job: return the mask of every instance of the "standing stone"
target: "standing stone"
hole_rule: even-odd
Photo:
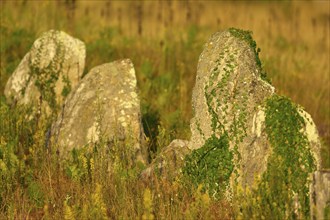
[[[264,111],[261,106],[264,101],[274,93],[274,87],[261,78],[261,68],[257,65],[255,52],[248,42],[234,36],[229,30],[214,34],[206,45],[199,59],[195,86],[193,90],[192,100],[194,112],[194,116],[191,122],[191,128],[192,134],[190,146],[194,149],[201,148],[212,135],[219,137],[225,133],[232,138],[230,145],[232,150],[235,146],[240,153],[242,168],[241,177],[247,182],[251,184],[256,173],[262,173],[266,168],[267,162],[267,158],[270,152],[270,147],[265,134],[261,135],[264,129],[263,122],[265,118]]]
[[[40,100],[47,103],[49,107],[54,108],[62,104],[65,98],[69,93],[78,83],[83,73],[84,69],[86,52],[85,51],[85,46],[83,42],[61,31],[50,30],[50,31],[43,33],[40,38],[35,41],[30,51],[25,56],[19,65],[9,79],[6,85],[4,93],[9,101],[16,101],[20,104],[37,103],[39,104]]]
[[[212,194],[216,195],[216,188],[221,188],[226,197],[231,197],[231,191],[238,185],[249,187],[259,183],[256,178],[268,182],[272,177],[281,181],[287,178],[292,187],[293,194],[298,193],[300,199],[299,212],[309,213],[302,205],[308,198],[300,189],[308,187],[308,175],[320,168],[321,162],[319,137],[316,127],[309,114],[299,106],[293,103],[287,98],[277,95],[274,88],[269,82],[261,67],[261,63],[258,56],[259,51],[254,40],[249,32],[232,28],[222,32],[215,33],[205,45],[199,60],[195,85],[192,98],[194,116],[191,122],[192,137],[189,146],[193,151],[188,158],[183,172],[192,178],[193,182],[209,187]],[[268,187],[273,187],[266,182],[263,186]],[[272,188],[264,188],[270,192],[274,192]],[[293,176],[284,176],[288,173]]]
[[[251,185],[256,174],[261,174],[266,170],[268,157],[271,153],[271,147],[265,131],[265,101],[274,95],[275,89],[264,79],[257,52],[253,46],[255,43],[251,37],[245,33],[235,29],[228,30],[214,34],[204,48],[204,52],[200,55],[197,72],[196,84],[193,90],[193,95],[192,99],[194,112],[194,116],[191,122],[191,126],[192,136],[190,145],[192,149],[200,149],[212,135],[218,136],[227,135],[229,139],[230,148],[239,152],[240,168],[240,176],[244,185],[246,184]],[[304,116],[305,124],[305,132],[310,140],[311,149],[317,161],[318,167],[320,163],[318,135],[315,126],[310,117],[307,113],[300,109],[300,114]]]
[[[143,137],[143,128],[141,124],[140,102],[137,93],[137,83],[134,68],[132,62],[128,59],[127,59],[101,65],[94,68],[83,78],[77,87],[68,97],[64,105],[63,111],[53,127],[53,131],[55,142],[59,148],[60,156],[66,157],[69,151],[75,148],[79,149],[89,144],[98,142],[102,139],[112,143],[125,141],[134,149],[137,159],[141,161],[145,161],[144,155],[141,144]]]

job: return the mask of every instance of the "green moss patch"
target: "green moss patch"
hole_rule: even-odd
[[[205,140],[205,144],[200,148],[196,150],[190,155],[185,157],[186,165],[184,169],[184,173],[193,183],[196,186],[200,184],[215,198],[222,198],[224,192],[229,186],[229,179],[232,173],[235,173],[235,179],[237,182],[238,175],[239,163],[241,156],[238,150],[238,146],[246,136],[246,118],[247,96],[246,92],[235,87],[234,91],[229,90],[229,85],[234,79],[235,70],[238,66],[237,59],[238,52],[236,49],[232,50],[227,46],[220,53],[210,74],[210,78],[204,88],[204,94],[207,106],[208,113],[211,119],[212,136]],[[200,128],[199,121],[196,126],[203,138],[206,136]],[[229,143],[232,143],[233,148],[229,149]]]
[[[38,89],[41,95],[42,99],[47,102],[49,106],[52,110],[56,110],[58,106],[56,99],[55,89],[56,83],[59,79],[60,75],[63,70],[63,65],[65,60],[64,57],[66,52],[65,47],[61,41],[55,37],[56,33],[54,32],[50,35],[56,43],[56,53],[54,57],[50,63],[46,67],[42,68],[39,67],[41,62],[43,58],[41,54],[44,46],[42,41],[42,46],[37,50],[36,61],[32,64],[31,59],[29,64],[31,70],[30,75],[35,77],[35,85]],[[71,83],[68,77],[62,74],[62,79],[64,86],[61,92],[62,97],[66,97],[70,93],[71,89]]]
[[[263,70],[262,69],[262,65],[261,61],[259,57],[259,54],[261,50],[262,49],[258,48],[256,43],[253,39],[252,35],[252,31],[247,31],[235,28],[229,28],[229,32],[235,37],[246,42],[247,42],[254,52],[257,65],[259,67],[261,71],[260,76],[263,80],[271,84],[271,80],[267,77],[267,73]]]
[[[310,151],[308,139],[303,131],[305,124],[303,117],[301,117],[298,111],[298,107],[287,98],[282,96],[274,95],[266,101],[266,131],[268,139],[271,144],[273,152],[269,159],[268,168],[266,172],[263,176],[264,181],[269,183],[270,191],[270,199],[279,203],[284,204],[289,202],[293,203],[293,192],[300,203],[299,212],[309,217],[309,189],[308,176],[316,168],[313,157]],[[278,185],[286,185],[286,189],[285,192],[277,190]],[[291,198],[283,198],[284,193],[289,194]],[[275,210],[279,206],[275,207],[270,207]],[[293,212],[293,210],[285,210],[289,211]]]
[[[233,172],[234,166],[232,162],[233,157],[233,153],[229,149],[229,141],[227,135],[222,135],[219,139],[213,134],[205,143],[202,147],[194,151],[189,155],[185,157],[186,161],[183,171],[184,176],[188,178],[196,187],[202,185],[204,190],[207,190],[209,194],[216,198],[221,198],[224,192],[229,185],[229,179],[232,172]]]
[[[272,148],[272,153],[268,159],[267,170],[262,174],[261,178],[256,187],[252,189],[252,197],[247,198],[246,205],[242,212],[245,216],[260,215],[255,217],[266,217],[275,216],[279,219],[305,219],[310,217],[309,194],[309,182],[308,177],[311,172],[315,170],[315,166],[314,159],[310,151],[308,139],[303,131],[305,124],[304,119],[300,116],[298,108],[290,99],[275,94],[266,101],[266,120],[265,120],[267,136]]]

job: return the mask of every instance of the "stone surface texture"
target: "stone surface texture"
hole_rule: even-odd
[[[81,41],[61,31],[50,30],[50,31],[44,33],[34,42],[32,47],[28,53],[24,57],[7,82],[4,93],[9,101],[16,101],[20,104],[25,104],[37,101],[38,102],[40,98],[40,92],[35,84],[39,73],[39,79],[45,82],[51,78],[51,73],[58,76],[51,79],[54,80],[54,90],[56,97],[57,104],[63,104],[65,96],[63,97],[62,92],[65,86],[73,88],[77,85],[84,71],[86,51],[85,44]]]
[[[247,42],[232,35],[230,31],[225,31],[215,33],[205,45],[202,53],[200,56],[197,71],[196,82],[193,92],[192,99],[194,115],[191,121],[191,130],[192,134],[189,146],[192,150],[202,147],[207,139],[214,135],[218,137],[226,133],[231,137],[230,144],[232,151],[236,146],[241,158],[238,172],[240,181],[243,185],[252,185],[255,175],[260,175],[267,169],[267,160],[271,152],[271,147],[265,131],[265,111],[264,106],[265,100],[275,94],[275,88],[260,77],[262,69],[257,64],[256,59],[256,55],[253,49]],[[302,110],[301,113],[304,118],[306,126],[305,128],[306,134],[310,142],[310,147],[315,158],[318,169],[320,166],[320,144],[318,134],[315,126],[309,114]],[[236,157],[234,161],[238,161]]]
[[[317,171],[313,173],[313,178],[312,183],[310,187],[311,193],[312,196],[310,197],[311,201],[310,203],[311,205],[310,210],[311,208],[311,219],[326,219],[330,217],[330,170],[324,170],[320,171]]]
[[[184,163],[185,156],[191,152],[188,146],[189,142],[185,140],[175,139],[167,146],[161,150],[161,151],[149,166],[141,174],[142,179],[146,180],[153,177],[155,174],[163,178],[173,179],[180,173],[180,169]]]
[[[53,127],[53,132],[55,139],[55,143],[59,144],[60,154],[64,156],[74,148],[80,148],[91,143],[95,143],[99,141],[101,137],[106,139],[111,142],[125,141],[131,145],[135,150],[138,160],[144,161],[141,145],[143,138],[143,128],[141,124],[140,103],[137,92],[137,84],[134,67],[132,63],[129,59],[125,59],[101,65],[94,68],[83,78],[77,87],[68,97],[64,105],[62,113]]]
[[[304,129],[303,127],[303,133],[307,135],[306,136],[309,142],[309,146],[311,150],[311,152],[315,160],[316,168],[316,170],[320,170],[322,169],[321,152],[321,143],[319,134],[316,126],[310,114],[307,112],[301,107],[299,107],[299,112],[300,116],[304,119],[305,125]]]
[[[228,31],[215,33],[204,47],[202,54],[200,56],[197,71],[196,82],[193,92],[192,100],[194,113],[194,117],[191,121],[191,128],[192,134],[190,146],[194,149],[202,147],[207,139],[211,137],[212,134],[221,135],[224,130],[231,132],[234,126],[237,126],[247,133],[243,142],[238,147],[242,157],[241,160],[242,168],[241,177],[248,182],[253,181],[253,174],[262,172],[266,169],[267,159],[270,149],[267,139],[263,132],[264,128],[265,112],[261,106],[264,101],[274,93],[274,88],[269,84],[260,78],[261,69],[257,65],[255,59],[255,55],[251,47],[245,42],[236,38]],[[212,129],[212,120],[216,120],[216,125]],[[244,121],[239,121],[240,118],[245,118]],[[218,116],[217,120],[212,113]],[[233,144],[231,141],[231,146],[233,149]]]

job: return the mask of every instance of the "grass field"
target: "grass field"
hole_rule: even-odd
[[[161,219],[207,216],[211,218],[236,218],[235,209],[223,201],[214,201],[201,191],[191,191],[186,189],[178,182],[171,183],[161,180],[147,187],[136,179],[138,170],[127,170],[124,164],[118,165],[118,170],[106,175],[107,170],[103,165],[107,163],[106,159],[100,164],[91,165],[91,158],[98,159],[103,158],[104,154],[92,155],[86,163],[83,155],[65,164],[57,164],[55,155],[50,154],[44,161],[43,136],[50,119],[44,119],[43,123],[37,125],[24,122],[23,113],[29,110],[24,107],[11,108],[6,103],[3,92],[7,80],[31,46],[33,42],[42,32],[52,29],[62,30],[86,43],[87,52],[85,73],[97,65],[123,58],[130,58],[135,66],[141,100],[143,119],[152,152],[157,152],[175,138],[190,139],[189,121],[192,116],[191,95],[195,80],[198,58],[205,43],[212,33],[232,27],[253,31],[253,36],[261,50],[260,57],[264,67],[278,93],[289,97],[295,102],[303,106],[312,116],[318,128],[323,144],[323,167],[330,167],[330,36],[330,3],[326,1],[190,1],[77,1],[73,0],[59,1],[20,1],[1,1],[0,40],[1,63],[0,82],[1,110],[1,147],[5,148],[11,165],[1,179],[0,217],[27,218],[102,218],[106,216],[121,219],[148,218],[155,217]]]

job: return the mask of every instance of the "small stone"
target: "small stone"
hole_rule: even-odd
[[[168,180],[172,180],[179,174],[180,170],[178,168],[183,166],[185,156],[191,152],[188,146],[189,142],[190,141],[175,139],[169,145],[162,149],[162,150],[148,167],[141,173],[141,177],[143,180],[147,180],[151,178],[156,175],[162,178],[167,178]]]

